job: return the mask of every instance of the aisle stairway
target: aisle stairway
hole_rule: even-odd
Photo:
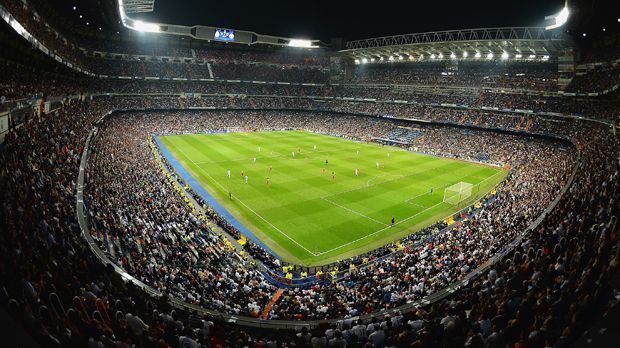
[[[267,319],[268,315],[271,310],[271,309],[284,292],[284,289],[279,288],[276,292],[271,299],[267,304],[262,312],[260,316],[260,319]]]

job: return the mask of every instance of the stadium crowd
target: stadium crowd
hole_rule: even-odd
[[[452,61],[440,61],[436,62],[425,62],[403,63],[399,62],[380,64],[370,64],[356,65],[351,81],[356,83],[391,84],[436,85],[497,87],[508,88],[552,91],[557,90],[557,80],[558,76],[557,65],[549,63],[534,62],[522,63],[490,62],[470,62],[464,61],[456,63]]]
[[[593,312],[582,312],[587,308],[604,308],[611,297],[605,282],[588,281],[587,276],[608,277],[609,268],[601,268],[612,255],[611,242],[615,243],[618,177],[617,140],[599,128],[569,129],[575,142],[583,145],[585,163],[566,199],[506,263],[499,264],[485,277],[457,293],[453,299],[387,320],[353,325],[354,319],[342,321],[335,330],[282,334],[277,338],[254,336],[217,321],[201,323],[172,311],[166,298],[151,300],[134,287],[125,283],[109,268],[99,264],[80,237],[74,210],[75,176],[86,136],[94,122],[109,110],[125,107],[174,107],[178,100],[162,98],[160,102],[140,99],[97,98],[93,101],[72,102],[50,115],[35,118],[10,134],[3,155],[2,221],[9,234],[2,234],[2,279],[18,280],[5,285],[9,311],[46,343],[66,344],[96,340],[103,344],[130,342],[144,345],[163,344],[177,346],[179,338],[204,342],[256,342],[272,340],[281,344],[291,341],[300,345],[325,342],[336,345],[370,342],[377,346],[402,340],[429,344],[437,340],[463,343],[469,340],[489,342],[546,341],[559,342],[572,340]],[[556,194],[574,165],[569,154],[550,144],[484,132],[467,134],[457,130],[428,130],[418,141],[421,149],[466,157],[482,150],[499,162],[510,162],[514,170],[497,200],[469,222],[399,254],[350,271],[348,276],[333,284],[288,290],[274,306],[268,317],[290,319],[352,317],[375,310],[392,307],[433,292],[482,264],[491,254],[520,233]],[[108,233],[110,255],[130,272],[175,296],[205,304],[204,293],[191,291],[193,286],[208,286],[183,271],[183,264],[193,264],[193,254],[240,271],[244,261],[217,258],[229,251],[213,230],[192,218],[186,205],[173,195],[149,150],[146,135],[153,125],[130,136],[138,120],[150,121],[145,115],[137,114],[126,118],[116,117],[104,122],[94,143],[93,163],[116,172],[137,187],[144,187],[144,195],[138,193],[121,195],[116,181],[102,173],[88,172],[88,180],[101,184],[87,203],[91,212],[93,208],[104,209],[102,214],[93,213],[94,232],[105,242],[104,233]],[[205,266],[203,279],[216,278],[229,297],[236,285],[252,294],[222,305],[240,313],[256,312],[267,300],[274,285],[265,283],[250,266],[235,274]],[[257,120],[256,129],[304,120],[304,127],[324,127],[332,132],[336,127],[315,114],[310,121],[294,114],[280,119],[248,114],[246,122]],[[345,131],[362,137],[369,131],[387,131],[391,126],[380,127],[386,120],[367,118],[373,125],[344,126]],[[194,122],[178,122],[179,115],[167,113],[154,119],[178,119],[166,126],[172,131],[183,129]],[[569,290],[586,285],[580,302],[569,309],[561,305],[576,293]],[[110,202],[120,204],[114,212],[98,201],[110,194]],[[560,305],[538,307],[532,306],[543,299]],[[555,312],[553,308],[569,310],[571,320]],[[165,274],[179,276],[177,290]],[[231,116],[220,120],[228,124],[244,116]],[[581,238],[602,248],[584,248]],[[157,222],[166,232],[155,231],[149,222]],[[148,274],[160,266],[163,271],[157,277]],[[190,246],[197,250],[180,255],[173,250],[187,251]],[[556,294],[540,298],[557,285]],[[115,130],[128,135],[115,139]],[[147,241],[141,231],[153,232]],[[125,145],[137,149],[124,154]],[[196,130],[213,125],[198,123]],[[605,189],[592,188],[603,181]],[[132,171],[128,162],[140,164]],[[105,158],[103,149],[115,155]],[[72,273],[66,273],[66,265],[71,265]],[[182,214],[174,220],[171,212]],[[132,207],[121,203],[140,203]],[[112,241],[114,234],[123,237]]]
[[[581,75],[575,75],[570,84],[565,90],[569,92],[586,93],[601,93],[611,88],[617,88],[620,84],[620,65],[608,66],[598,69],[593,70]]]
[[[620,141],[606,124],[531,115],[522,111],[501,112],[487,107],[570,113],[618,121],[620,113],[615,93],[609,99],[548,97],[486,90],[493,87],[554,91],[557,73],[546,66],[499,66],[490,73],[475,64],[458,71],[430,64],[410,69],[357,69],[351,81],[361,83],[478,86],[477,91],[357,86],[293,86],[157,81],[119,81],[78,77],[61,70],[50,71],[39,61],[16,65],[19,54],[10,49],[0,53],[4,73],[0,77],[0,111],[6,101],[58,97],[61,107],[48,113],[32,113],[10,127],[0,151],[0,287],[0,302],[14,320],[45,347],[222,347],[226,346],[273,347],[559,347],[568,347],[603,313],[618,304],[618,292],[609,284],[620,272],[617,214],[620,209]],[[395,127],[411,124],[393,117],[438,121],[433,124],[415,124],[420,134],[407,146],[410,150],[463,159],[505,164],[511,168],[508,177],[483,203],[468,209],[455,226],[440,222],[399,242],[332,265],[333,278],[304,286],[286,287],[266,274],[265,265],[278,275],[279,261],[250,241],[242,254],[230,241],[241,235],[188,189],[154,144],[150,135],[234,128],[240,130],[299,128],[365,140],[388,135]],[[132,54],[194,56],[211,63],[216,77],[325,83],[326,58],[320,55],[171,48],[137,48],[126,42],[115,42],[104,49]],[[99,43],[72,37],[69,41],[32,11],[27,1],[7,0],[2,3],[46,47],[79,65],[132,76],[201,77],[211,76],[206,64],[108,60],[86,56],[77,46],[99,50]],[[85,175],[84,203],[92,237],[111,262],[163,294],[155,297],[121,276],[111,264],[101,264],[84,239],[76,217],[76,182],[87,136],[96,125]],[[222,313],[268,320],[320,320],[318,324],[298,330],[243,327],[219,315],[206,315],[174,306],[177,299]],[[616,69],[574,78],[571,91],[599,91],[618,83]],[[480,268],[485,272],[433,304],[421,301]],[[524,132],[557,135],[572,142],[491,131],[480,128],[499,128]],[[92,92],[161,93],[165,95],[121,97],[85,95]],[[544,211],[573,179],[572,183],[552,211]],[[308,98],[313,97],[374,98],[378,101]],[[222,110],[179,110],[191,107],[229,108]],[[418,304],[413,311],[397,308],[411,302]],[[109,115],[100,123],[102,117],[119,108],[132,111]],[[496,263],[488,263],[504,251],[509,253]],[[267,306],[282,285],[282,296]],[[363,315],[389,310],[370,318]]]
[[[156,210],[144,212],[134,211],[136,207],[144,206],[144,197],[157,202],[175,202],[163,194],[174,195],[174,191],[160,191],[162,176],[149,188],[144,185],[150,177],[136,176],[139,172],[145,175],[161,175],[155,168],[155,163],[146,156],[152,156],[145,140],[150,132],[173,133],[194,132],[202,130],[239,129],[247,130],[301,128],[338,135],[346,135],[364,139],[385,134],[392,126],[391,122],[380,119],[367,118],[364,123],[355,117],[336,116],[324,117],[302,113],[289,113],[282,115],[278,112],[264,114],[254,111],[196,114],[185,118],[180,114],[172,117],[168,114],[127,116],[129,125],[119,131],[109,130],[109,138],[119,147],[111,153],[95,151],[93,168],[98,176],[92,186],[106,194],[96,194],[89,200],[91,212],[103,219],[113,219],[98,228],[107,231],[110,226],[123,226],[121,235],[116,229],[110,233],[110,239],[121,240],[120,251],[115,253],[117,262],[134,273],[138,278],[163,290],[168,290],[192,302],[219,309],[227,309],[239,315],[238,308],[233,310],[219,302],[229,296],[224,290],[222,296],[210,294],[218,289],[201,288],[203,283],[210,284],[211,273],[194,265],[205,263],[203,255],[208,253],[198,248],[196,256],[189,260],[184,246],[167,251],[160,246],[174,244],[194,228],[190,226],[179,227],[179,222],[196,220],[194,218],[185,218],[175,210],[184,205],[180,200],[171,208],[165,205]],[[563,152],[550,152],[543,144],[537,149],[525,147],[519,152],[519,137],[514,137],[511,142],[505,135],[492,137],[487,134],[448,132],[443,129],[428,132],[412,145],[422,151],[468,159],[478,159],[481,152],[499,164],[509,162],[519,168],[526,163],[539,170],[532,173],[511,180],[527,182],[522,186],[529,191],[510,190],[511,197],[516,203],[505,202],[497,206],[509,210],[498,213],[508,219],[524,218],[535,218],[559,189],[570,166],[567,158],[562,158]],[[363,308],[364,302],[357,300],[358,309],[333,307],[333,311],[328,313],[327,303],[334,303],[332,299],[317,298],[305,293],[301,301],[324,307],[322,311],[309,308],[295,308],[291,317],[316,319],[308,316],[335,317],[373,311],[385,306],[390,307],[415,298],[421,294],[427,295],[447,285],[459,276],[429,277],[429,283],[425,285],[426,291],[413,291],[410,296],[406,290],[393,291],[400,301],[390,299],[387,303],[378,303],[375,307]],[[481,243],[474,255],[487,249],[490,253],[478,260],[467,259],[468,264],[453,268],[465,272],[481,262],[496,250],[488,243]],[[542,167],[529,158],[518,158],[527,154],[536,154],[547,158],[548,167]],[[128,197],[124,189],[128,185],[144,187],[143,197],[135,195]],[[180,277],[182,272],[194,273],[199,270],[204,273],[192,274],[186,279],[195,278],[195,293]],[[498,248],[515,235],[500,231],[505,240],[491,234]],[[152,222],[144,221],[134,222],[136,214],[140,216],[158,216],[157,220]],[[358,289],[352,289],[350,295],[338,288],[339,296],[359,297]],[[108,237],[97,234],[102,246],[110,251]],[[150,163],[150,171],[127,165],[135,161],[144,165]],[[213,246],[201,241],[188,244],[207,249]],[[458,241],[465,244],[474,232],[457,234],[465,239]],[[523,229],[524,225],[508,221],[515,224],[515,234]],[[171,233],[167,230],[179,233],[177,237],[160,237]],[[236,269],[230,266],[222,268],[213,261],[214,269]],[[242,303],[244,299],[232,297],[234,305]],[[236,284],[249,284],[248,279],[241,278]],[[518,211],[518,206],[535,210],[524,212]],[[505,221],[493,221],[497,230]],[[236,271],[236,277],[246,277],[242,271]],[[173,221],[160,220],[169,216],[176,217]],[[119,206],[128,207],[130,212],[119,210]],[[217,303],[204,302],[202,298],[211,299]],[[437,147],[449,140],[443,149]],[[415,252],[424,253],[425,246]],[[172,270],[172,265],[180,265],[180,268]],[[525,198],[529,199],[525,205],[520,200]],[[173,242],[165,242],[160,239],[172,239]],[[488,231],[486,224],[479,229]],[[554,166],[553,158],[560,158]],[[160,226],[170,226],[162,231]],[[110,168],[102,172],[98,168]],[[381,299],[384,295],[371,297]],[[403,268],[392,268],[399,272]],[[144,146],[137,146],[140,140]],[[388,264],[394,260],[385,259]],[[480,144],[489,144],[482,148]],[[361,286],[364,282],[356,281]],[[252,315],[259,315],[255,310]],[[175,281],[179,288],[175,289]]]

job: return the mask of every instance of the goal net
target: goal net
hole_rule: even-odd
[[[459,182],[459,183],[446,187],[444,191],[444,195],[443,202],[455,205],[470,197],[472,193],[473,184],[464,182]]]

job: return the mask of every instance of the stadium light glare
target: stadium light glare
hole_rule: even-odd
[[[402,61],[404,58],[403,56],[399,56],[398,59]]]
[[[422,60],[424,59],[424,54],[420,54],[419,59]]]
[[[371,58],[370,60],[371,62],[375,62],[375,58]]]
[[[435,54],[431,54],[430,58],[433,59],[437,58],[436,57],[436,55]]]
[[[409,60],[414,60],[414,59],[413,55],[410,55],[409,58]]]
[[[444,57],[442,53],[441,52],[438,56],[438,59],[443,59],[443,57]]]
[[[464,51],[462,55],[463,58],[467,58],[468,56],[468,52],[466,51]]]
[[[389,56],[389,61],[394,61],[394,57],[393,56]]]
[[[362,61],[362,63],[366,64],[367,62],[368,64],[368,59],[367,58],[363,58]]]
[[[504,60],[507,60],[509,58],[509,54],[505,51],[501,54],[501,58]]]
[[[384,61],[384,57],[380,57],[379,61],[380,59],[380,61]]]
[[[313,44],[311,40],[294,39],[291,39],[288,44],[289,47],[311,48],[318,47],[314,45]]]
[[[359,59],[355,59],[355,64],[360,64],[360,60]]]
[[[521,59],[522,58],[522,54],[519,53],[515,55],[516,60],[517,59]]]
[[[555,23],[544,28],[547,30],[554,29],[563,26],[568,20],[570,13],[569,9],[565,6],[558,14],[550,16],[545,17],[545,19],[549,20],[553,20],[556,22]]]
[[[137,20],[133,22],[133,28],[138,31],[147,32],[159,32],[161,28],[157,25],[152,23],[147,23]]]
[[[494,56],[492,52],[489,52],[486,57],[488,60],[494,59],[493,58]]]
[[[455,53],[451,52],[450,57],[452,59],[456,59],[456,57]]]
[[[475,54],[475,58],[481,58],[481,53],[480,52],[476,52]]]
[[[534,59],[536,57],[535,54],[532,54],[527,57],[530,59]]]

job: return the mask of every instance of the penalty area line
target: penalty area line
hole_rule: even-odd
[[[323,200],[339,207],[354,214],[370,220],[384,226],[388,226],[388,224],[386,224],[373,218],[349,208],[334,202],[326,198],[322,197],[321,199]]]
[[[348,246],[352,244],[370,237],[382,232],[394,226],[398,225],[407,221],[423,213],[440,205],[444,203],[443,201],[436,204],[426,208],[392,225],[387,226],[372,233],[359,238],[329,250],[317,253],[315,256],[320,256],[340,249]],[[487,180],[488,180],[502,172],[498,172],[488,177],[484,180],[478,183],[479,184]],[[436,221],[441,221],[455,214],[455,212],[453,212]],[[418,204],[410,203],[415,205],[420,206]],[[442,185],[445,187],[448,185]],[[409,203],[409,201],[406,202]]]
[[[406,218],[398,222],[393,225],[389,225],[374,232],[359,238],[355,240],[351,241],[329,250],[317,253],[318,254],[314,256],[320,256],[340,249],[348,246],[352,244],[370,237],[382,232],[394,226],[398,225],[407,221],[419,215],[424,212],[444,203],[442,202],[436,204]],[[449,216],[453,214],[447,215]]]

